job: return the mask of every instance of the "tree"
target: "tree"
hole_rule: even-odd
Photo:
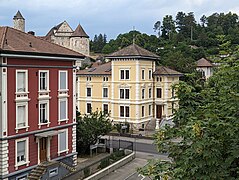
[[[161,23],[162,22],[158,21],[154,24],[154,28],[153,28],[155,32],[158,31],[158,36],[160,37]]]
[[[176,30],[175,25],[175,23],[173,19],[172,15],[166,15],[163,19],[163,23],[161,24],[163,24],[161,28],[162,28],[162,37],[169,39],[172,39],[170,38],[171,34],[171,33],[175,33],[175,28]]]
[[[239,153],[238,149],[239,145],[239,73],[239,61],[235,58],[231,58],[220,67],[216,73],[210,78],[208,82],[204,84],[201,80],[193,79],[187,83],[180,83],[177,87],[178,98],[180,99],[179,105],[179,109],[175,114],[175,126],[159,130],[155,137],[155,142],[160,152],[168,152],[171,161],[159,161],[155,164],[152,164],[141,170],[144,175],[150,175],[156,179],[163,177],[163,179],[171,178],[172,179],[202,179],[206,180],[221,179],[239,179]]]
[[[83,116],[80,115],[80,113],[77,113],[77,152],[80,154],[84,154],[89,152],[90,145],[92,145],[96,143],[100,135],[104,135],[110,132],[112,128],[112,126],[109,118],[108,115],[103,112],[99,111],[95,111],[97,112],[92,112],[89,116],[88,114]]]

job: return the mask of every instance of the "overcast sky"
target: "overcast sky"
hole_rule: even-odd
[[[128,32],[134,28],[137,30],[149,34],[156,34],[153,30],[153,26],[156,21],[161,20],[166,15],[173,15],[174,18],[178,11],[189,12],[194,12],[197,22],[204,13],[207,16],[215,12],[222,12],[226,13],[230,11],[239,14],[239,0],[162,0],[0,0],[0,26],[13,26],[12,18],[19,9],[26,21],[26,31],[34,30],[38,36],[46,35],[49,30],[54,26],[66,20],[73,29],[75,29],[79,23],[81,24],[89,36],[93,38],[95,34],[104,33],[108,36],[108,40],[111,38],[116,38],[117,34]]]

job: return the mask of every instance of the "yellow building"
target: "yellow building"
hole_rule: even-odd
[[[87,69],[78,71],[77,76],[77,100],[78,110],[83,114],[89,113],[92,111],[100,110],[110,112],[110,116],[115,123],[130,123],[133,129],[146,128],[151,125],[158,127],[159,123],[162,118],[166,119],[172,117],[172,106],[177,100],[172,98],[172,90],[171,85],[179,82],[179,77],[181,73],[162,66],[156,67],[155,61],[160,57],[134,44],[131,45],[116,52],[106,57],[111,62]]]

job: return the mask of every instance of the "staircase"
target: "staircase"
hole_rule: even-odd
[[[35,168],[32,170],[28,177],[29,180],[40,180],[42,176],[46,171],[47,167],[47,164],[42,164],[44,163],[40,164]]]

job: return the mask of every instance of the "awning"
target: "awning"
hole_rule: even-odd
[[[36,137],[49,137],[60,134],[62,132],[60,131],[48,131],[46,132],[35,134]]]

